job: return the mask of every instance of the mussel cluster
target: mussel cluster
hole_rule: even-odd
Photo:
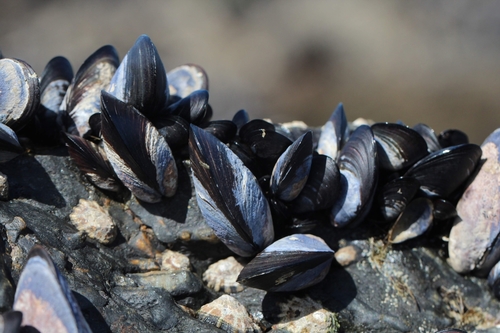
[[[321,238],[306,233],[327,220],[336,228],[351,228],[363,223],[380,223],[388,228],[387,242],[399,243],[424,234],[437,221],[456,221],[450,236],[450,264],[461,273],[477,270],[484,275],[491,270],[490,281],[496,295],[500,295],[500,265],[490,270],[500,258],[498,242],[500,204],[488,201],[489,194],[498,196],[500,189],[500,172],[497,164],[489,167],[489,161],[500,161],[500,134],[496,132],[481,147],[470,143],[463,131],[447,130],[438,135],[426,125],[418,124],[412,128],[400,123],[348,123],[341,103],[321,129],[310,131],[306,127],[281,125],[258,119],[250,120],[247,111],[239,110],[231,120],[211,121],[212,110],[208,102],[208,76],[200,66],[187,64],[167,72],[154,45],[147,35],[139,37],[121,62],[114,47],[107,45],[94,52],[74,75],[69,60],[58,56],[48,63],[40,78],[27,63],[16,59],[0,58],[0,162],[9,161],[26,150],[18,139],[17,133],[50,144],[66,143],[71,158],[90,182],[107,193],[128,191],[140,201],[159,204],[176,193],[178,178],[178,165],[183,161],[191,166],[193,182],[199,207],[207,223],[222,242],[238,256],[253,258],[241,272],[238,281],[245,285],[270,291],[297,291],[320,282],[328,272],[335,253]],[[51,274],[43,279],[54,283],[61,276],[42,250],[36,247],[22,274]],[[468,207],[467,196],[481,196],[481,190],[491,185],[491,193],[474,201],[478,207]],[[80,331],[89,331],[77,311],[72,312]],[[479,214],[483,217],[473,233],[466,224]],[[473,236],[482,240],[480,249],[465,242]],[[69,299],[67,286],[61,283],[62,292]],[[475,190],[474,176],[482,181]],[[20,283],[40,283],[21,278]],[[20,299],[33,296],[21,294]]]

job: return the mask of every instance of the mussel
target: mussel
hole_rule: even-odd
[[[189,144],[190,157],[194,183],[198,205],[207,223],[223,243],[235,253],[246,257],[255,255],[271,243],[274,238],[274,231],[270,209],[267,200],[262,191],[256,178],[235,154],[214,136],[191,124]]]
[[[21,129],[31,118],[34,114],[40,102],[40,92],[38,76],[28,63],[17,59],[4,58],[0,60],[0,122],[10,127],[15,130]]]
[[[303,234],[295,234],[279,240],[270,245],[255,257],[251,262],[247,264],[238,277],[237,281],[244,285],[268,291],[277,291],[282,292],[300,290],[318,283],[323,280],[330,268],[331,263],[334,257],[334,253],[322,239],[313,235]]]
[[[77,303],[65,279],[54,264],[47,251],[41,246],[35,245],[29,252],[28,258],[20,277],[16,291],[13,309],[22,312],[22,326],[30,326],[36,329],[40,332],[68,332],[91,333],[90,328],[85,320]]]

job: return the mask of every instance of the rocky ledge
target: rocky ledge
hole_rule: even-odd
[[[486,280],[456,273],[446,262],[446,242],[436,237],[421,237],[399,245],[388,245],[383,226],[367,221],[354,228],[335,229],[326,223],[310,232],[322,237],[332,249],[353,249],[354,256],[336,256],[339,263],[334,264],[322,282],[303,291],[292,293],[269,293],[251,288],[217,288],[209,287],[202,277],[210,264],[234,255],[220,242],[206,225],[195,200],[188,162],[178,162],[179,187],[176,195],[157,204],[140,203],[124,191],[121,195],[102,192],[89,184],[67,155],[65,146],[22,155],[0,167],[8,182],[8,198],[0,202],[0,216],[3,258],[0,282],[0,310],[4,312],[12,308],[14,291],[29,250],[35,244],[40,244],[48,250],[56,265],[67,279],[87,321],[93,332],[215,332],[220,330],[210,323],[215,318],[206,305],[224,294],[224,289],[244,307],[242,313],[248,322],[249,330],[279,332],[434,332],[451,326],[473,332],[498,332],[500,305],[487,286]],[[230,318],[219,320],[219,327],[228,328]],[[183,259],[168,260],[173,253],[181,253]],[[236,305],[222,304],[236,315]],[[245,265],[247,260],[236,256],[237,261]]]

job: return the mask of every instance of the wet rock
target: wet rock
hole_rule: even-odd
[[[3,200],[7,200],[9,195],[9,185],[8,180],[6,175],[0,172],[0,199]]]
[[[115,224],[105,209],[100,206],[97,202],[83,199],[80,199],[78,205],[74,207],[70,215],[69,215],[71,223],[80,231],[84,232],[88,237],[97,241],[103,244],[108,244],[114,241],[118,232]]]
[[[199,278],[198,278],[192,273],[188,271],[169,272],[161,271],[151,271],[153,272],[128,274],[128,276],[132,279],[139,285],[148,288],[159,288],[165,290],[173,296],[179,297],[193,295],[199,292],[203,286]]]
[[[12,221],[5,224],[6,234],[7,232],[7,238],[9,243],[15,243],[17,240],[21,232],[26,229],[26,224],[24,220],[20,217],[16,216],[12,219]]]

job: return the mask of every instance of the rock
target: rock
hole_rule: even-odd
[[[225,259],[217,261],[217,262],[209,266],[207,270],[203,274],[203,279],[207,284],[208,287],[213,289],[217,291],[221,290],[227,293],[232,293],[239,292],[243,290],[243,285],[237,282],[236,281],[243,268],[243,266],[232,256]]]
[[[8,180],[6,175],[0,172],[0,200],[7,200],[9,195],[9,185]]]
[[[114,241],[118,232],[115,224],[107,211],[96,202],[83,199],[80,199],[78,205],[74,207],[70,215],[69,215],[71,223],[80,231],[84,232],[88,237],[94,239],[103,244],[108,244]]]
[[[149,288],[159,288],[164,290],[174,296],[184,296],[193,295],[199,292],[203,286],[200,280],[192,273],[188,271],[167,272],[163,271],[152,271],[145,273],[139,273],[129,274],[128,277],[132,278],[137,284]]]
[[[165,250],[159,257],[161,264],[161,270],[169,272],[173,272],[185,270],[191,270],[191,266],[190,264],[189,257],[181,253],[169,250]]]

